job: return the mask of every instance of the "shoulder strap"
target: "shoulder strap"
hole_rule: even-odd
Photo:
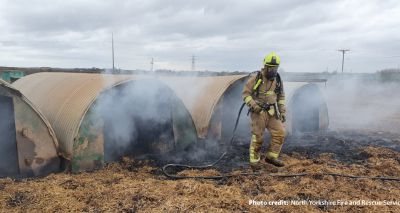
[[[259,87],[262,81],[262,76],[260,71],[257,71],[257,75],[255,80],[255,84],[253,88],[252,95],[255,93],[256,97],[259,95]]]
[[[279,73],[277,73],[276,80],[276,85],[275,92],[277,95],[282,93],[282,87],[283,89],[282,85],[282,82],[281,77]]]

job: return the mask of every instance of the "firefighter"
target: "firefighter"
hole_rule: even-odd
[[[271,137],[264,160],[265,162],[278,167],[283,167],[284,165],[283,161],[278,158],[285,138],[285,129],[283,124],[286,120],[285,96],[281,79],[277,71],[280,64],[280,57],[273,52],[264,58],[263,67],[254,77],[252,75],[244,87],[242,95],[244,101],[249,108],[251,119],[251,141],[249,151],[250,165],[258,168],[259,166],[261,156],[260,151],[264,138],[265,129],[268,129]]]

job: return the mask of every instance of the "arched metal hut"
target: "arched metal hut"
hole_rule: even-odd
[[[63,156],[67,161],[67,166],[71,165],[72,172],[91,170],[101,167],[103,163],[113,161],[124,155],[130,155],[134,156],[151,153],[161,154],[175,148],[184,148],[197,141],[197,134],[191,117],[180,100],[171,89],[158,80],[137,76],[78,73],[38,73],[22,78],[13,84],[22,91],[45,115],[52,125],[58,138]]]
[[[58,143],[52,128],[49,123],[44,117],[33,105],[29,100],[16,89],[5,81],[0,80],[0,177],[19,177],[40,176],[55,172],[60,171],[60,160],[57,153]]]
[[[233,75],[231,76],[193,77],[162,77],[161,80],[170,86],[183,101],[194,119],[199,138],[206,139],[216,139],[226,143],[231,138],[234,125],[242,102],[242,89],[248,78],[248,75]],[[313,131],[326,130],[328,127],[328,113],[327,106],[317,85],[304,82],[284,82],[284,87],[286,95],[286,103],[288,103],[288,111],[286,127],[289,133],[300,131]],[[242,112],[237,132],[237,136],[250,137],[249,117],[247,115],[247,107],[245,107]],[[303,115],[312,115],[312,117],[302,116]]]

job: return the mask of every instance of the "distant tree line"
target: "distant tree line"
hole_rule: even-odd
[[[40,67],[0,67],[0,74],[5,71],[22,71],[27,75],[39,72],[65,72],[88,73],[96,73],[119,74],[137,74],[144,75],[153,74],[167,76],[216,76],[239,75],[244,75],[254,71],[218,71],[220,72],[212,71],[180,71],[161,69],[151,72],[147,70],[134,70],[114,69],[116,70],[108,69],[103,69],[94,67],[92,68],[62,68]],[[340,79],[341,78],[346,78],[350,76],[357,76],[370,81],[393,82],[393,81],[400,82],[400,69],[384,69],[373,73],[343,73],[345,74],[337,73],[321,72],[317,73],[313,72],[303,72],[299,73],[280,71],[282,78],[287,81],[308,81],[312,82],[317,81],[325,81],[334,78]]]
[[[395,82],[393,81],[399,82],[400,80],[400,69],[385,69],[377,72],[379,75],[380,80],[384,82]]]

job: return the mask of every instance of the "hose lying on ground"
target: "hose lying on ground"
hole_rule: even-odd
[[[162,171],[165,176],[172,179],[212,179],[216,180],[223,179],[231,177],[244,176],[253,176],[260,175],[260,172],[246,172],[235,174],[227,174],[212,176],[184,176],[173,174],[167,173],[167,168],[173,168],[196,169],[208,169],[213,167],[220,162],[227,153],[225,151],[216,161],[210,164],[206,165],[199,166],[195,166],[180,164],[167,164],[162,167]],[[395,177],[373,176],[358,176],[345,174],[333,173],[289,173],[285,174],[279,173],[269,173],[268,176],[286,178],[290,177],[294,177],[315,176],[313,177],[322,176],[329,176],[350,178],[357,179],[370,179],[377,180],[396,181],[400,181],[400,178]],[[246,103],[243,103],[240,108],[238,113],[230,142],[231,147],[235,137],[236,129],[237,129],[241,113]],[[250,72],[249,76],[252,74]]]
[[[171,174],[167,172],[167,168],[173,167],[176,168],[195,169],[208,169],[213,167],[223,159],[223,158],[226,154],[226,152],[224,152],[216,161],[210,164],[206,165],[199,166],[195,166],[180,164],[167,164],[162,167],[162,170],[163,174],[169,178],[174,179],[184,179],[188,178],[203,179],[214,179],[216,180],[230,177],[239,176],[254,175],[258,175],[261,174],[256,172],[250,173],[241,173],[236,175],[232,174],[228,174],[213,176],[183,176]]]
[[[206,165],[199,166],[195,166],[180,164],[167,164],[162,167],[162,171],[165,176],[172,179],[209,179],[218,180],[232,177],[243,176],[253,176],[260,175],[260,172],[247,172],[235,174],[227,174],[212,176],[184,176],[173,174],[167,173],[167,168],[173,168],[196,169],[208,169],[213,167],[221,161],[226,154],[225,151],[216,161],[210,164]],[[394,181],[400,181],[400,178],[395,177],[375,176],[358,176],[345,174],[333,173],[286,173],[288,174],[280,173],[271,173],[267,174],[264,174],[273,177],[287,178],[292,177],[300,177],[309,176],[313,177],[322,176],[327,176],[340,177],[356,179],[371,179],[375,180]]]

